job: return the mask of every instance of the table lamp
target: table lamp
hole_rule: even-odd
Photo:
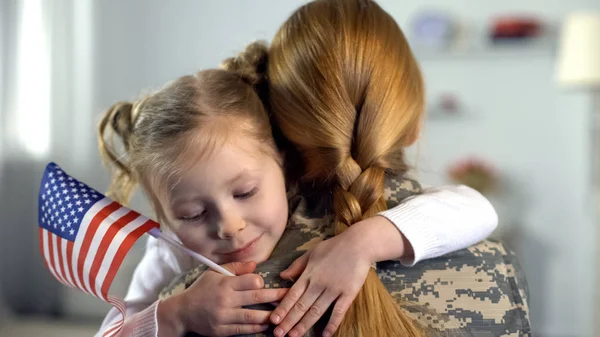
[[[593,97],[593,110],[591,115],[592,129],[591,159],[592,163],[591,178],[594,199],[592,204],[594,208],[595,222],[600,224],[600,12],[583,11],[568,15],[562,27],[556,73],[558,83],[565,88],[576,89],[589,91]],[[595,334],[597,335],[600,329],[600,286],[600,250],[597,250],[596,259],[596,291],[594,304],[595,308]],[[596,227],[596,245],[600,244],[600,226]]]

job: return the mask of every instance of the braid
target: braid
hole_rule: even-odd
[[[283,133],[301,152],[304,166],[304,179],[309,183],[324,183],[332,188],[336,236],[356,223],[386,209],[384,194],[385,175],[388,170],[401,175],[406,172],[403,148],[410,145],[418,134],[424,106],[424,89],[420,71],[403,34],[391,16],[371,0],[316,0],[302,7],[289,18],[273,39],[269,53],[268,75],[270,107]],[[419,326],[400,307],[381,282],[374,270],[370,270],[364,284],[336,332],[336,336],[387,336],[420,337],[424,335]]]

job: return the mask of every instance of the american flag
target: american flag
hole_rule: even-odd
[[[103,336],[116,336],[121,329],[125,315],[125,305],[122,299],[108,294],[112,282],[124,258],[137,239],[150,230],[159,227],[157,223],[115,202],[67,174],[56,163],[48,163],[42,179],[39,197],[39,212],[38,216],[40,241],[40,248],[47,267],[55,278],[65,285],[79,289],[114,305],[122,313],[123,317],[105,331]]]

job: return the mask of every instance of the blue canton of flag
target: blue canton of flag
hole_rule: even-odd
[[[39,202],[40,208],[38,217],[40,226],[57,235],[64,239],[74,241],[84,216],[96,201],[104,198],[104,196],[83,183],[66,174],[56,164],[52,163],[47,166],[47,171],[42,180]]]

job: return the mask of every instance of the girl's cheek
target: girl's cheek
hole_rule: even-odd
[[[204,229],[190,226],[184,229],[185,225],[177,234],[184,245],[195,250],[198,248],[204,248],[204,249],[208,248],[207,236],[204,232]]]

